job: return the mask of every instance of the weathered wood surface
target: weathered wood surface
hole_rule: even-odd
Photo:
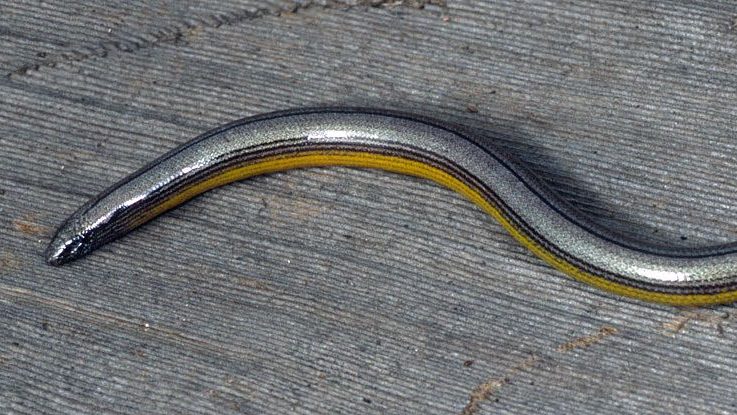
[[[0,242],[0,413],[468,413],[737,413],[737,327],[732,306],[685,310],[619,298],[567,279],[527,252],[482,212],[456,194],[425,181],[380,172],[333,168],[289,172],[250,180],[212,191],[81,261],[57,269],[45,265],[41,254],[56,225],[88,198],[166,150],[220,123],[260,112],[316,104],[372,105],[412,111],[467,125],[495,138],[546,178],[562,194],[604,224],[641,238],[688,246],[737,239],[735,103],[737,99],[737,8],[714,1],[667,3],[467,1],[383,1],[361,2],[167,1],[134,2],[2,2],[0,14]]]

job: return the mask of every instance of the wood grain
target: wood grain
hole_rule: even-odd
[[[218,124],[261,112],[317,104],[371,105],[405,110],[464,124],[495,140],[534,169],[568,199],[607,226],[634,237],[687,246],[737,240],[735,101],[737,97],[737,9],[716,1],[623,4],[614,0],[567,3],[536,1],[162,1],[117,2],[8,2],[0,6],[0,263],[0,413],[307,413],[590,413],[594,414],[729,413],[737,412],[734,306],[687,310],[622,299],[567,279],[528,253],[477,208],[454,193],[426,181],[379,172],[339,168],[314,169],[270,175],[216,189],[80,261],[57,269],[45,265],[41,254],[55,227],[85,200],[168,149]]]

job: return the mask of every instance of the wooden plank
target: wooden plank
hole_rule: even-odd
[[[259,112],[316,104],[372,105],[415,112],[466,125],[495,140],[546,178],[556,190],[602,223],[632,237],[685,246],[732,241],[737,234],[734,119],[736,34],[733,7],[708,1],[664,5],[593,1],[571,4],[501,1],[331,1],[327,2],[235,1],[168,2],[151,0],[114,6],[95,2],[13,2],[0,6],[0,71],[0,237],[0,412],[7,413],[555,413],[734,413],[737,381],[733,306],[685,310],[618,298],[567,279],[518,246],[497,224],[460,196],[423,180],[372,171],[336,168],[295,171],[257,178],[212,191],[80,261],[56,269],[45,265],[41,254],[55,227],[83,201],[164,151],[216,125]]]

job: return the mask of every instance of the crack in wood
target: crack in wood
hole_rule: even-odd
[[[672,320],[662,324],[663,329],[668,333],[672,335],[676,335],[685,329],[688,324],[694,322],[706,323],[712,327],[720,337],[724,335],[724,323],[730,319],[730,312],[716,312],[697,310],[689,310],[680,314]]]
[[[567,342],[561,344],[557,347],[557,351],[562,353],[581,348],[586,348],[600,342],[605,338],[614,335],[618,333],[618,329],[614,327],[605,325],[603,326],[593,334],[576,338]]]
[[[38,62],[25,64],[5,74],[7,78],[24,76],[33,71],[37,71],[43,68],[54,68],[60,64],[84,61],[95,58],[104,58],[113,53],[133,53],[166,45],[174,45],[183,43],[197,36],[206,29],[216,29],[221,27],[232,26],[245,22],[267,17],[279,17],[286,14],[295,14],[309,9],[318,8],[325,10],[350,9],[358,7],[368,7],[372,8],[387,7],[406,7],[420,10],[429,5],[435,5],[447,10],[445,0],[359,0],[349,1],[329,0],[321,2],[314,0],[292,1],[288,6],[279,8],[267,8],[263,7],[238,10],[224,13],[217,13],[196,17],[143,34],[142,39],[134,41],[120,39],[101,41],[66,51]]]
[[[497,392],[503,387],[511,382],[514,376],[523,371],[530,369],[543,359],[539,356],[535,355],[531,355],[520,363],[509,370],[501,377],[491,378],[475,387],[469,395],[469,401],[460,414],[461,415],[473,415],[477,413],[480,408],[482,402],[487,401]]]

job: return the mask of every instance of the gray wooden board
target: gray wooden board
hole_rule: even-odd
[[[81,203],[166,150],[224,122],[265,111],[320,104],[380,106],[425,114],[474,128],[523,160],[565,197],[601,223],[638,238],[685,246],[737,240],[737,142],[734,130],[737,94],[737,7],[714,1],[672,3],[622,2],[351,1],[300,2],[151,0],[136,2],[33,1],[0,3],[0,294],[0,413],[55,413],[595,413],[737,413],[737,329],[733,306],[686,309],[648,304],[611,295],[569,279],[533,256],[469,201],[428,181],[380,172],[341,168],[309,169],[260,177],[211,191],[82,260],[57,269],[45,265],[41,254],[55,227]]]

